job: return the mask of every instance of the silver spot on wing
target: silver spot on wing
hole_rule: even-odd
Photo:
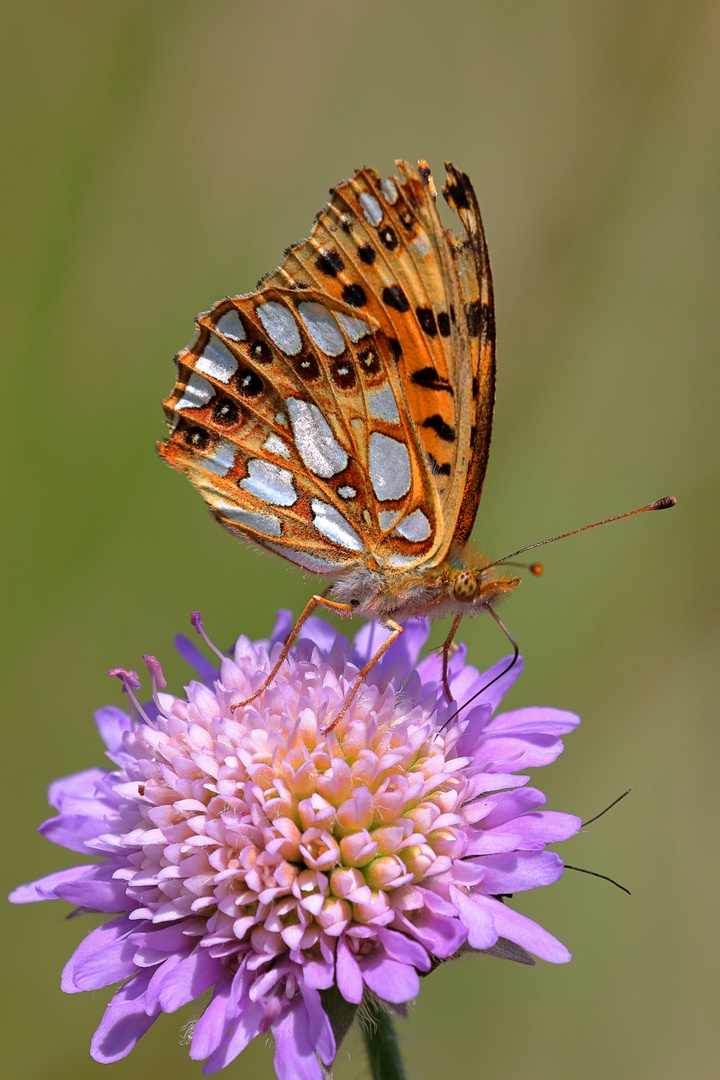
[[[402,568],[417,563],[417,558],[413,556],[409,556],[398,554],[391,556],[388,560],[388,564],[397,568]]]
[[[298,311],[313,341],[319,349],[327,355],[332,357],[339,356],[345,349],[345,340],[335,320],[327,308],[321,304],[313,302],[304,302],[299,304]]]
[[[348,455],[335,439],[330,426],[316,404],[289,397],[286,402],[297,449],[305,465],[317,476],[328,479],[344,470],[348,463]]]
[[[366,192],[362,192],[359,197],[359,202],[361,206],[364,217],[372,226],[378,226],[382,220],[383,212],[378,200],[372,195]]]
[[[227,347],[220,341],[212,338],[206,345],[195,366],[195,370],[207,375],[223,383],[228,383],[237,369],[239,363]]]
[[[398,516],[397,511],[386,510],[384,511],[380,511],[378,517],[380,526],[383,531],[389,531],[397,520]]]
[[[395,529],[396,534],[410,541],[418,542],[425,540],[430,536],[431,530],[430,522],[425,515],[419,508],[406,517]]]
[[[283,546],[269,543],[265,546],[283,556],[294,563],[309,571],[320,574],[332,575],[343,569],[345,564],[319,558],[299,549],[287,548]]]
[[[216,499],[211,504],[214,510],[230,521],[247,527],[268,536],[277,537],[282,536],[282,528],[279,520],[275,516],[245,510],[238,507],[221,499]]]
[[[381,182],[381,187],[382,193],[385,199],[390,205],[394,205],[398,198],[398,193],[394,182],[391,177]]]
[[[257,459],[251,459],[248,463],[248,474],[240,483],[241,488],[263,501],[280,506],[292,506],[297,500],[298,496],[293,484],[292,472],[269,462]]]
[[[354,343],[358,342],[361,338],[368,335],[371,331],[370,326],[362,320],[338,311],[337,319],[350,340]]]
[[[225,336],[237,341],[242,341],[246,339],[245,331],[236,309],[230,309],[221,316],[216,325],[216,330]]]
[[[203,455],[203,466],[205,470],[221,477],[226,475],[234,465],[236,448],[234,444],[228,440],[221,440],[207,456]]]
[[[369,468],[372,485],[378,499],[382,501],[402,498],[410,490],[411,478],[411,470],[409,453],[405,444],[378,432],[373,432],[370,437],[369,450]]]
[[[298,354],[302,347],[302,341],[298,327],[292,312],[282,304],[274,301],[270,301],[256,307],[256,312],[266,332],[276,346],[287,355],[293,356]]]
[[[311,508],[314,516],[313,523],[318,530],[334,542],[349,550],[358,551],[364,550],[364,546],[359,536],[340,512],[335,508],[317,499],[311,499]]]
[[[274,434],[271,434],[267,439],[263,445],[263,449],[278,456],[289,458],[291,457],[291,451],[284,441]]]
[[[421,256],[427,255],[431,250],[431,246],[427,236],[422,230],[412,242],[413,245]]]
[[[215,392],[215,388],[207,380],[193,372],[190,377],[186,386],[183,392],[183,396],[175,405],[175,410],[204,407],[211,399]]]
[[[369,412],[372,417],[385,420],[389,422],[399,422],[400,418],[395,397],[391,387],[388,383],[378,391],[369,394],[368,399]]]

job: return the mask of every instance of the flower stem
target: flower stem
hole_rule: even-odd
[[[405,1080],[405,1072],[392,1019],[383,1009],[369,1001],[371,1012],[369,1022],[364,1027],[364,1039],[372,1080]]]

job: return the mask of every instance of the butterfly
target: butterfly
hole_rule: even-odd
[[[468,546],[480,499],[490,446],[495,388],[495,319],[490,263],[476,196],[467,175],[448,164],[442,195],[460,223],[458,235],[441,224],[435,186],[427,164],[396,161],[397,175],[384,179],[367,167],[333,190],[308,239],[286,250],[284,263],[259,283],[255,292],[221,300],[198,318],[196,339],[176,357],[179,378],[164,404],[171,436],[157,448],[165,461],[188,476],[224,528],[330,581],[329,596],[316,594],[306,606],[271,674],[246,704],[270,684],[303,622],[319,603],[346,615],[380,620],[391,633],[363,670],[333,727],[346,711],[365,674],[402,631],[402,623],[412,616],[455,616],[443,649],[445,686],[448,694],[447,657],[461,617],[492,610],[520,581]]]

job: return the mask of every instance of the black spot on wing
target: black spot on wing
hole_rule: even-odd
[[[297,373],[303,381],[313,381],[319,376],[319,366],[316,358],[311,354],[304,354],[297,358],[293,362],[294,366]]]
[[[380,239],[386,248],[391,251],[397,247],[398,240],[394,230],[388,226],[384,226],[379,230]]]
[[[363,245],[358,248],[358,254],[362,262],[367,265],[371,265],[374,263],[376,256],[375,250],[369,245]]]
[[[374,375],[378,373],[380,369],[380,363],[379,356],[375,349],[362,350],[358,355],[358,360],[362,369],[369,375]]]
[[[267,343],[261,340],[255,340],[250,347],[250,353],[253,359],[262,363],[272,363],[272,353]]]
[[[443,390],[453,394],[453,390],[448,380],[442,378],[434,367],[428,366],[412,373],[411,377],[411,381],[422,387],[435,390]]]
[[[239,414],[239,410],[236,404],[228,397],[223,397],[215,401],[213,408],[213,416],[215,420],[221,424],[233,425],[238,420]]]
[[[443,188],[443,194],[450,205],[454,205],[459,209],[469,209],[471,204],[472,196],[472,189],[468,178],[465,174],[454,172],[448,179],[447,183]]]
[[[422,427],[434,430],[442,441],[455,442],[455,433],[453,428],[448,424],[443,419],[439,414],[434,414],[423,421]]]
[[[477,299],[466,304],[466,316],[469,336],[475,337],[479,334],[481,318],[480,317],[480,301]]]
[[[402,313],[409,311],[409,303],[403,290],[398,284],[383,288],[382,298],[383,302],[388,306]]]
[[[402,355],[403,350],[398,339],[392,337],[388,337],[388,344],[390,348],[393,355],[393,358],[397,361]]]
[[[437,334],[437,327],[435,317],[431,309],[427,307],[416,307],[416,313],[422,329],[430,337],[435,337]]]
[[[233,379],[239,391],[243,396],[252,398],[257,396],[263,392],[264,388],[263,381],[253,369],[239,366],[233,377]]]
[[[203,429],[196,426],[188,426],[182,431],[183,438],[186,444],[194,449],[201,450],[205,450],[209,443],[209,434]]]
[[[451,472],[451,468],[450,463],[439,464],[432,454],[428,452],[427,456],[430,466],[431,472],[435,475],[440,475],[449,476]]]
[[[413,216],[407,208],[402,208],[399,212],[399,217],[405,229],[410,233],[414,230],[415,220]]]
[[[316,261],[316,266],[321,272],[327,276],[334,277],[344,269],[344,264],[338,252],[332,248],[319,255]]]
[[[346,359],[335,359],[332,363],[330,368],[333,381],[340,389],[348,390],[354,387],[356,382],[356,376],[355,371],[351,363]]]
[[[367,301],[366,293],[360,284],[353,283],[344,286],[342,292],[342,299],[351,306],[357,307],[361,307],[365,305]]]
[[[450,336],[451,329],[449,316],[447,312],[439,312],[437,316],[437,325],[441,336],[446,337]]]

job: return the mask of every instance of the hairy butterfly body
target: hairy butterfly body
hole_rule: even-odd
[[[495,326],[490,264],[476,197],[467,176],[448,164],[443,195],[463,227],[458,237],[440,223],[432,177],[424,161],[416,169],[399,160],[398,175],[382,181],[374,170],[362,169],[335,190],[307,240],[287,250],[284,264],[262,281],[254,293],[220,301],[197,320],[198,336],[177,358],[179,380],[164,406],[172,433],[158,448],[165,461],[187,474],[224,527],[310,571],[330,579],[332,602],[316,595],[295,628],[321,602],[344,613],[379,619],[393,631],[383,649],[401,632],[400,622],[415,615],[456,615],[448,644],[461,617],[490,609],[519,581],[466,546],[477,514],[490,445],[495,379]]]

